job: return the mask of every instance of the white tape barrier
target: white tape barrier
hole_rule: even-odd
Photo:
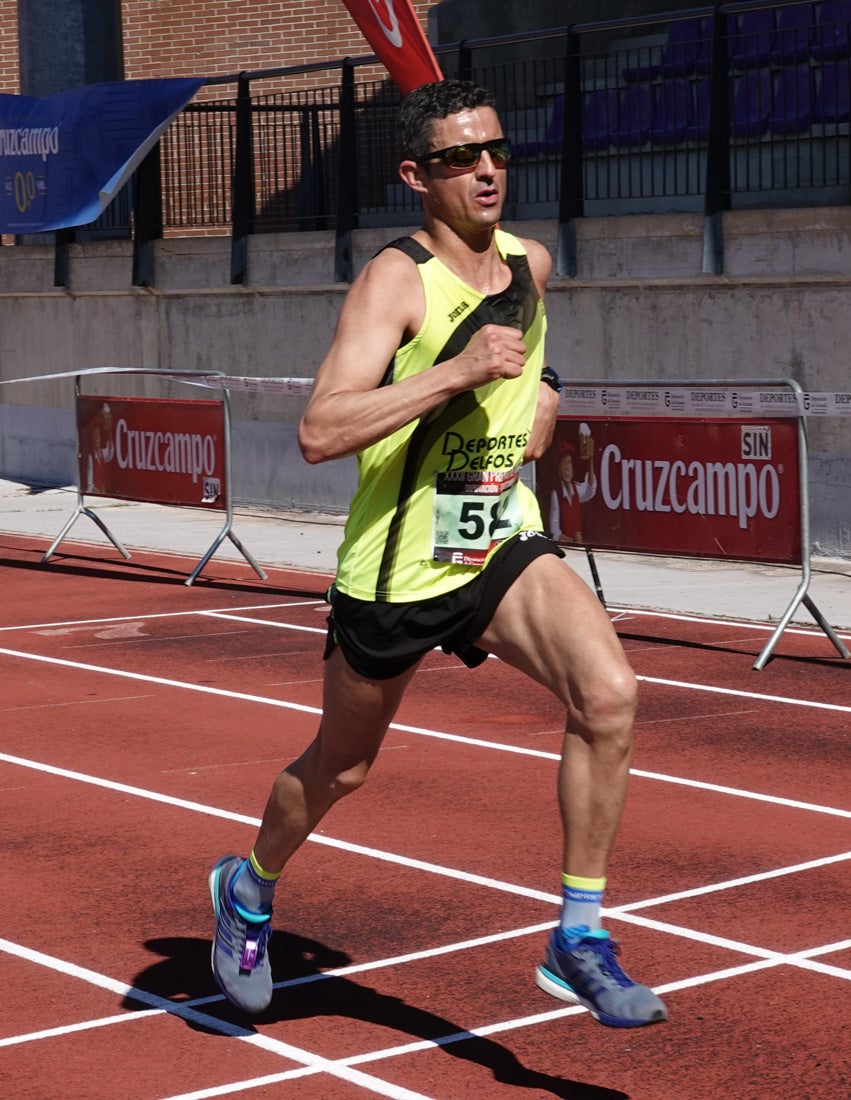
[[[683,417],[755,417],[836,416],[851,415],[851,393],[796,393],[789,389],[768,390],[677,387],[666,388],[623,386],[565,386],[561,395],[560,412],[565,415],[585,415],[612,416],[635,415]],[[235,391],[303,395],[310,394],[313,379],[300,378],[248,378],[211,376],[202,383]]]
[[[562,390],[560,410],[565,415],[601,415],[608,416],[637,415],[683,417],[752,417],[851,416],[851,392],[798,393],[787,388],[762,391],[751,388],[653,387],[619,386],[567,386]]]
[[[851,416],[851,392],[797,393],[786,387],[762,390],[752,387],[703,387],[698,383],[693,386],[635,385],[566,385],[561,394],[560,412],[564,415],[683,417],[740,417]],[[154,375],[190,384],[239,392],[307,396],[313,388],[313,378],[239,377],[200,371],[171,372],[140,368],[100,367],[60,373],[0,381],[0,385],[15,382],[27,382],[103,374],[137,374]]]

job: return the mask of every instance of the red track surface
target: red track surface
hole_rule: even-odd
[[[452,659],[433,653],[416,678],[366,789],[338,806],[293,861],[279,895],[271,953],[278,988],[268,1015],[247,1021],[219,997],[208,967],[212,919],[206,883],[209,866],[222,852],[247,852],[272,777],[314,734],[320,697],[324,577],[275,571],[264,585],[242,563],[213,562],[193,589],[182,584],[193,563],[138,552],[129,566],[93,548],[71,549],[42,568],[44,543],[0,537],[4,600],[0,655],[2,865],[0,1095],[11,1100],[138,1100],[224,1096],[309,1100],[422,1096],[443,1100],[542,1097],[650,1100],[844,1100],[850,1094],[851,796],[848,779],[851,665],[836,659],[824,635],[786,632],[765,672],[750,669],[767,636],[760,627],[623,613],[616,623],[643,685],[633,781],[610,877],[607,924],[623,942],[626,969],[664,994],[670,1022],[634,1031],[611,1030],[537,990],[531,977],[557,909],[559,836],[553,789],[562,715],[546,694],[494,660],[471,674]]]

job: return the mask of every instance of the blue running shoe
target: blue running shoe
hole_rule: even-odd
[[[536,983],[541,989],[562,1000],[583,1005],[602,1024],[613,1027],[634,1027],[667,1020],[667,1010],[660,998],[647,987],[634,982],[624,973],[617,960],[619,947],[606,930],[592,930],[587,926],[578,926],[564,931],[556,928],[551,934],[544,963],[536,969]]]
[[[234,879],[245,861],[238,856],[225,856],[216,863],[209,876],[209,886],[216,919],[215,935],[212,950],[212,967],[215,978],[221,990],[234,1005],[248,1013],[255,1014],[267,1009],[272,997],[273,985],[267,947],[271,932],[272,907],[261,913],[254,913],[247,910],[236,901],[232,888]]]

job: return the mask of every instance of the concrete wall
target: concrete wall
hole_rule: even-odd
[[[553,278],[548,298],[550,363],[567,378],[674,380],[679,379],[794,378],[808,391],[849,390],[847,350],[851,345],[851,208],[725,214],[726,275],[701,275],[702,218],[695,215],[594,219],[579,224],[579,276],[572,280]],[[126,241],[72,245],[69,289],[53,288],[53,251],[45,246],[0,248],[0,379],[26,378],[95,366],[133,366],[160,370],[209,369],[250,376],[312,377],[327,345],[347,287],[333,283],[333,239],[329,233],[257,236],[250,241],[248,283],[229,286],[229,240],[222,238],[168,240],[157,243],[155,289],[131,288],[131,247]],[[263,506],[343,512],[354,481],[353,461],[310,468],[298,456],[294,434],[304,399],[272,395],[234,395],[234,488],[237,501]],[[0,385],[0,476],[42,483],[73,483],[75,475],[72,380]],[[820,555],[851,557],[851,419],[823,419],[809,421],[813,549]],[[186,387],[156,379],[111,379],[91,382],[89,391],[187,396]],[[360,230],[355,239],[356,266],[402,229]],[[555,249],[554,222],[506,225]]]

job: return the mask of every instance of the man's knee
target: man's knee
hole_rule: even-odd
[[[594,737],[607,737],[622,741],[626,748],[631,742],[632,728],[638,702],[637,679],[629,666],[624,662],[597,671],[594,677],[572,693],[572,709],[583,727]]]

